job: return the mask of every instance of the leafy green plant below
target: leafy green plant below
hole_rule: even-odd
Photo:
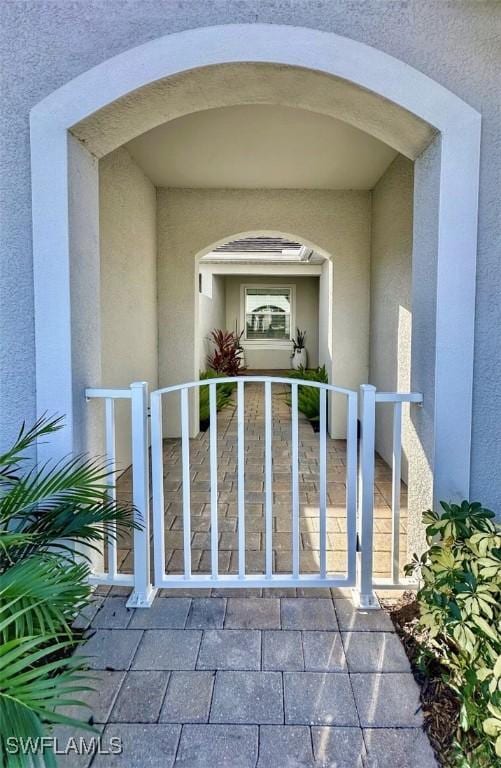
[[[320,389],[316,387],[300,386],[298,388],[298,408],[312,424],[315,429],[318,425],[320,417]],[[297,370],[288,373],[288,378],[328,383],[328,376],[324,365],[313,369],[306,369],[302,366]],[[288,393],[285,398],[287,404],[291,407],[291,398]]]
[[[209,386],[199,386],[199,410],[200,430],[208,428],[210,416]],[[231,397],[236,385],[232,383],[224,383],[216,385],[216,408],[218,412],[230,405]],[[204,380],[225,377],[210,368],[206,371],[200,373],[200,380]]]
[[[83,657],[69,655],[80,640],[71,629],[74,619],[90,599],[89,566],[85,560],[75,561],[75,545],[85,545],[93,549],[100,549],[106,537],[110,535],[109,524],[114,523],[118,532],[135,527],[132,508],[114,502],[109,496],[110,469],[102,461],[79,457],[71,457],[54,465],[30,466],[28,461],[37,440],[52,434],[62,426],[61,419],[41,419],[30,429],[22,428],[14,446],[0,457],[0,764],[9,768],[44,765],[51,768],[57,764],[50,748],[37,755],[10,754],[8,737],[19,740],[45,736],[52,725],[58,723],[80,727],[91,727],[58,712],[61,707],[81,704],[74,695],[89,689]]]
[[[421,557],[414,556],[412,563],[406,566],[406,574],[418,573],[422,580],[422,586],[417,595],[420,608],[420,626],[426,638],[423,648],[423,662],[438,661],[444,671],[444,679],[460,700],[460,725],[455,746],[455,764],[464,768],[492,768],[501,763],[501,531],[494,521],[495,515],[480,504],[463,501],[460,505],[441,503],[443,510],[440,514],[430,510],[423,515],[429,547]]]

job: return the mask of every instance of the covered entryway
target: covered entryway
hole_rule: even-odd
[[[228,188],[210,196],[204,190],[148,191],[143,197],[159,202],[158,237],[164,259],[148,261],[145,254],[157,253],[151,240],[138,251],[144,279],[129,283],[118,268],[104,274],[113,261],[105,262],[99,208],[100,162],[113,161],[112,154],[147,132],[191,113],[249,105],[279,106],[328,117],[376,139],[414,163],[412,270],[412,327],[410,389],[423,394],[423,408],[412,407],[409,419],[413,438],[409,449],[411,546],[420,544],[420,510],[440,498],[468,497],[469,473],[479,115],[445,89],[399,61],[355,41],[305,29],[260,25],[191,30],[129,51],[87,73],[48,97],[32,112],[32,149],[38,411],[65,412],[69,427],[60,435],[59,454],[84,449],[100,453],[104,446],[101,410],[84,405],[84,388],[104,385],[125,387],[134,378],[149,379],[155,388],[190,382],[196,358],[194,296],[196,257],[206,248],[232,236],[262,230],[288,234],[323,246],[335,263],[353,264],[349,249],[340,248],[332,231],[345,235],[361,232],[360,222],[347,228],[345,218],[333,214],[329,194],[310,195],[308,207],[294,189],[247,190],[234,196]],[[153,361],[151,377],[141,356],[157,349],[155,334],[137,333],[138,323],[127,324],[140,297],[154,296],[159,285],[164,300],[148,321],[169,353]],[[126,377],[121,364],[141,361],[143,370]],[[364,381],[343,381],[334,374],[330,381],[356,390]],[[121,330],[111,348],[105,344],[114,322]],[[135,344],[135,354],[111,356],[119,341],[126,353]],[[346,313],[340,317],[348,329],[353,328],[352,316]],[[388,306],[386,292],[380,291],[380,306]],[[364,312],[369,315],[370,298],[367,292]],[[156,232],[149,218],[145,229]],[[129,304],[120,291],[125,287]]]

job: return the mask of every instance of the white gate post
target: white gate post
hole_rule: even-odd
[[[132,446],[132,466],[133,502],[135,509],[135,518],[142,528],[133,532],[133,547],[134,589],[127,602],[127,608],[146,608],[150,607],[156,592],[151,584],[150,567],[149,469],[148,408],[148,382],[133,382],[131,386]]]
[[[373,385],[361,385],[360,390],[360,411],[361,429],[360,452],[360,473],[358,507],[358,514],[359,546],[360,552],[357,578],[356,601],[359,608],[380,608],[379,603],[373,589],[373,521],[374,499],[375,451],[375,423],[376,389]]]

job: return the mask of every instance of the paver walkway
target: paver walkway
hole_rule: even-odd
[[[411,674],[407,658],[387,614],[382,611],[362,612],[354,610],[350,599],[339,590],[316,590],[311,597],[298,597],[295,590],[229,590],[200,595],[199,591],[164,592],[149,610],[128,610],[117,587],[106,597],[97,595],[86,617],[89,639],[80,652],[86,655],[96,677],[97,692],[87,695],[93,718],[107,746],[112,736],[122,738],[123,754],[60,758],[60,766],[151,768],[296,768],[435,768],[434,756],[422,728],[418,688]],[[73,729],[57,729],[60,745]]]
[[[95,673],[96,692],[87,695],[93,722],[102,734],[105,748],[113,735],[122,739],[123,754],[59,758],[60,765],[99,768],[297,768],[434,768],[436,764],[422,725],[418,691],[404,651],[385,612],[355,612],[348,591],[324,589],[263,589],[161,590],[150,610],[127,610],[124,588],[100,588],[79,626],[87,628],[88,639],[81,649]],[[249,572],[264,570],[263,466],[264,437],[262,384],[246,384],[246,558]],[[291,550],[290,503],[290,414],[283,397],[284,389],[276,386],[273,399],[274,525],[273,545],[275,571],[290,571]],[[233,406],[219,414],[219,570],[236,572],[236,426]],[[318,572],[318,438],[307,421],[300,419],[301,570]],[[210,572],[208,433],[191,441],[192,559],[194,570]],[[328,567],[338,570],[345,568],[345,442],[328,440]],[[178,440],[167,440],[165,446],[166,538],[166,567],[169,574],[182,570],[181,464]],[[390,574],[390,479],[388,467],[377,458],[375,506],[375,565],[380,576]],[[131,555],[125,540],[120,551],[123,571],[131,568]],[[130,477],[123,477],[120,488],[121,494],[130,494]],[[58,728],[59,744],[75,730]]]

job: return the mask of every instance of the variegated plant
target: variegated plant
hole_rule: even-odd
[[[495,521],[495,514],[478,503],[463,502],[459,505],[442,503],[443,512],[428,511],[423,514],[429,547],[421,557],[415,556],[406,569],[407,574],[418,572],[422,581],[418,596],[420,608],[420,624],[427,638],[425,652],[440,662],[446,671],[446,681],[459,697],[461,708],[457,750],[458,765],[474,768],[490,768],[501,760],[501,530]]]

